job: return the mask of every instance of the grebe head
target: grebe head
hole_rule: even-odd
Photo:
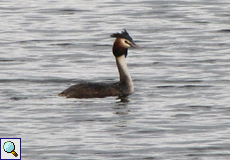
[[[125,30],[120,33],[116,33],[111,35],[111,37],[115,37],[116,39],[113,46],[113,53],[115,57],[119,57],[120,56],[125,55],[125,57],[127,56],[127,52],[128,48],[132,47],[137,48],[139,48],[139,46],[135,44],[132,38],[128,33],[126,30],[127,29],[123,29]]]

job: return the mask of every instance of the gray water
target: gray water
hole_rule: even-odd
[[[180,0],[176,1],[162,0],[129,1],[97,0],[80,0],[18,1],[9,0],[0,2],[0,65],[1,69],[0,76],[0,124],[0,138],[22,138],[22,159],[28,160],[53,159],[67,160],[80,159],[105,159],[130,160],[137,159],[204,160],[208,159],[215,160],[230,159],[230,49],[230,2],[223,0],[214,1],[202,0]],[[127,61],[135,86],[135,93],[128,97],[127,101],[122,101],[113,97],[98,99],[67,99],[56,95],[71,85],[82,81],[103,82],[113,82],[119,80],[115,62],[111,49],[114,39],[109,37],[112,33],[120,32],[125,27],[135,41],[143,49],[130,49]]]

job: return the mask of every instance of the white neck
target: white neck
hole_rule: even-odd
[[[126,60],[125,55],[123,55],[119,57],[116,57],[116,63],[118,68],[120,79],[120,83],[125,86],[125,94],[132,94],[134,91],[133,83],[130,75],[128,69],[126,62]]]

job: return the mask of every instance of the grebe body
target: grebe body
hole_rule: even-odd
[[[113,45],[113,55],[115,56],[117,68],[118,68],[120,79],[120,81],[115,83],[94,83],[86,82],[77,84],[70,87],[59,94],[59,96],[64,96],[68,98],[102,98],[110,96],[127,96],[134,93],[134,88],[132,80],[127,67],[126,58],[128,53],[128,49],[129,47],[133,47],[138,48],[138,46],[134,43],[132,39],[126,30],[125,30],[120,33],[116,33],[111,35],[111,37],[115,37],[116,39]]]

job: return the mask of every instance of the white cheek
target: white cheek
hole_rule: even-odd
[[[124,42],[126,41],[123,41],[122,44],[125,48],[127,48],[132,47],[128,44]]]
[[[125,43],[126,48],[132,47],[130,45]]]

